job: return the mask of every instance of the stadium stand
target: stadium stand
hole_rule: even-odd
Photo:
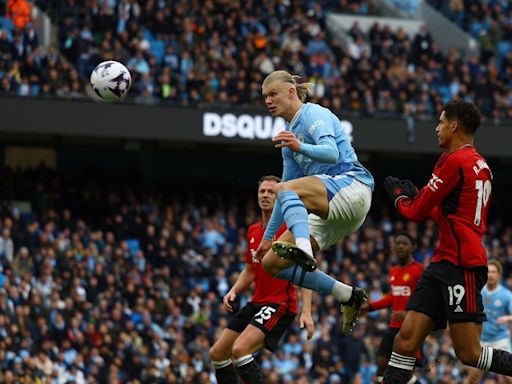
[[[0,383],[216,383],[207,352],[229,318],[221,299],[243,267],[246,228],[257,219],[254,195],[220,189],[204,191],[157,185],[147,190],[126,181],[118,182],[96,170],[91,173],[62,174],[43,164],[37,169],[4,169],[0,178]],[[48,14],[56,27],[56,46],[42,46],[33,24],[20,28],[7,16],[7,1],[0,2],[0,69],[0,94],[16,97],[85,99],[89,73],[100,60],[116,59],[130,66],[134,81],[128,102],[182,106],[205,105],[240,108],[262,104],[260,82],[268,72],[283,67],[315,83],[315,101],[353,115],[433,117],[449,97],[463,97],[476,102],[489,120],[512,118],[512,55],[510,51],[510,11],[505,2],[430,1],[462,28],[474,34],[486,52],[480,57],[465,57],[456,49],[444,55],[425,29],[412,38],[386,25],[377,24],[366,34],[353,25],[347,29],[354,42],[347,47],[326,30],[325,18],[328,11],[359,15],[379,14],[372,2],[363,0],[329,0],[320,5],[312,1],[281,1],[109,0],[37,0],[32,3]],[[376,371],[375,352],[388,321],[385,310],[361,320],[353,334],[343,337],[336,302],[320,296],[314,298],[316,333],[309,343],[296,322],[274,355],[264,351],[257,357],[269,383],[371,383]],[[417,260],[427,264],[438,236],[432,221],[421,225],[406,222],[377,205],[362,228],[336,247],[317,256],[320,267],[345,282],[366,288],[374,301],[389,290],[386,274],[394,261],[390,249],[391,233],[405,229],[418,238]],[[466,369],[457,363],[447,332],[437,332],[428,338],[424,347],[428,369],[422,371],[423,383],[461,383]],[[504,264],[505,284],[512,289],[512,227],[494,214],[484,243],[490,255]],[[496,210],[511,206],[509,193],[501,191]],[[240,297],[240,305],[249,300],[249,293]],[[20,201],[30,205],[31,211],[19,206]]]
[[[61,177],[43,164],[36,169],[24,171],[5,169],[1,187],[2,195],[0,253],[0,324],[1,382],[25,379],[69,383],[215,383],[207,353],[214,339],[225,326],[229,315],[222,304],[222,298],[243,267],[246,228],[257,218],[254,196],[231,196],[223,191],[197,194],[189,191],[172,189],[144,190],[126,183],[116,184],[100,173]],[[349,337],[340,333],[340,315],[333,299],[317,296],[314,302],[316,332],[311,342],[305,342],[304,331],[294,325],[276,354],[262,353],[259,358],[269,380],[274,383],[300,383],[369,382],[375,371],[375,351],[387,321],[386,313],[372,315],[371,320],[363,320]],[[420,226],[388,216],[384,210],[370,217],[362,228],[335,248],[318,256],[319,266],[342,280],[367,288],[374,300],[388,290],[386,275],[393,262],[389,247],[392,233],[405,228],[419,238],[420,245],[414,257],[427,264],[437,237],[432,221]],[[463,367],[455,363],[449,339],[444,332],[428,338],[425,348],[431,369],[424,375],[431,382],[461,382]],[[486,242],[490,255],[504,263],[508,286],[512,286],[510,275],[512,265],[511,228],[496,222],[491,225]],[[33,208],[31,214],[23,214],[11,201],[26,200]],[[241,305],[249,299],[248,292],[239,299]]]
[[[331,10],[356,14],[375,13],[375,9],[363,1],[331,1],[322,6],[314,2],[300,2],[300,7],[274,1],[265,2],[257,6],[250,2],[219,3],[209,2],[203,7],[200,2],[173,1],[165,2],[122,2],[117,6],[115,1],[39,1],[35,3],[48,12],[58,27],[57,47],[38,47],[37,36],[33,29],[2,28],[0,39],[0,90],[4,93],[26,96],[55,96],[71,98],[83,98],[89,74],[96,64],[102,60],[113,59],[126,63],[132,72],[134,84],[129,96],[136,102],[153,104],[161,102],[173,105],[261,105],[260,86],[263,76],[276,68],[284,68],[294,73],[299,73],[316,85],[313,100],[335,109],[361,115],[431,116],[439,113],[442,104],[452,97],[461,97],[475,102],[486,117],[497,120],[512,118],[510,83],[512,79],[512,55],[509,48],[505,18],[499,28],[489,28],[493,46],[480,57],[464,57],[455,49],[445,56],[426,31],[421,29],[413,39],[400,29],[392,30],[389,26],[376,24],[367,35],[352,29],[353,43],[345,46],[325,28],[325,15]]]

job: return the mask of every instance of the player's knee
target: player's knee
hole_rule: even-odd
[[[236,343],[236,341],[232,348],[231,355],[232,359],[236,359],[246,355],[250,354],[250,350],[247,348],[248,347],[241,344],[243,343]]]
[[[412,337],[412,332],[407,332],[407,330],[401,329],[395,337],[393,345],[393,351],[401,354],[410,355],[416,353],[416,344]]]
[[[287,182],[279,182],[281,183],[277,183],[275,188],[276,194],[279,194],[280,192],[287,191],[293,191],[297,193],[299,193],[297,189],[296,188],[296,184],[289,183]]]
[[[231,351],[224,351],[216,346],[217,345],[215,345],[210,348],[209,352],[210,360],[213,361],[220,361],[228,359],[231,355],[230,354]]]
[[[286,188],[286,182],[280,182],[275,185],[275,190],[276,194],[277,194],[285,190]]]
[[[461,345],[459,346],[455,345],[455,352],[457,357],[461,362],[462,364],[473,367],[477,365],[481,352],[481,348],[479,347],[467,345]]]

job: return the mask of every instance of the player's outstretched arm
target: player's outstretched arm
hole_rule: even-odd
[[[455,189],[460,182],[461,176],[459,172],[460,164],[459,160],[452,155],[448,155],[440,168],[436,169],[428,183],[425,187],[421,189],[417,196],[413,199],[407,198],[403,196],[395,200],[395,204],[401,215],[410,220],[419,222],[431,216],[433,209],[447,196]],[[401,181],[393,177],[396,186],[396,181]],[[390,188],[385,186],[387,190]]]

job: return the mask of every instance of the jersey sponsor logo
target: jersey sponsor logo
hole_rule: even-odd
[[[392,296],[410,296],[411,294],[411,290],[409,286],[392,286]]]
[[[428,183],[428,187],[434,192],[435,192],[439,189],[439,185],[437,184],[443,184],[444,182],[443,180],[433,173],[432,172],[432,176]]]
[[[255,263],[260,263],[260,261],[255,257],[256,255],[256,250],[252,249],[249,251],[251,252],[252,262]]]

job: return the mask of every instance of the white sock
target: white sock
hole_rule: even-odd
[[[492,363],[493,355],[493,349],[489,347],[484,347],[481,349],[481,353],[478,361],[476,367],[477,368],[483,371],[488,371],[490,368]]]
[[[295,242],[298,248],[300,249],[306,253],[311,256],[314,256],[310,240],[305,238],[296,238]]]
[[[212,361],[212,365],[213,365],[215,369],[221,369],[226,367],[232,364],[232,360],[230,359],[226,359],[228,360],[218,361]]]
[[[388,364],[388,365],[397,368],[404,370],[411,371],[415,370],[414,369],[416,358],[414,357],[401,355],[393,351]]]
[[[332,290],[332,294],[338,301],[342,303],[347,302],[350,298],[352,294],[353,289],[352,287],[338,281],[336,281],[334,285]]]
[[[411,378],[406,384],[413,384],[418,382],[418,381],[415,375],[414,374]]]
[[[249,355],[245,355],[241,357],[234,359],[233,358],[233,362],[236,367],[240,367],[247,364],[251,363],[254,359],[252,355],[250,353]]]

